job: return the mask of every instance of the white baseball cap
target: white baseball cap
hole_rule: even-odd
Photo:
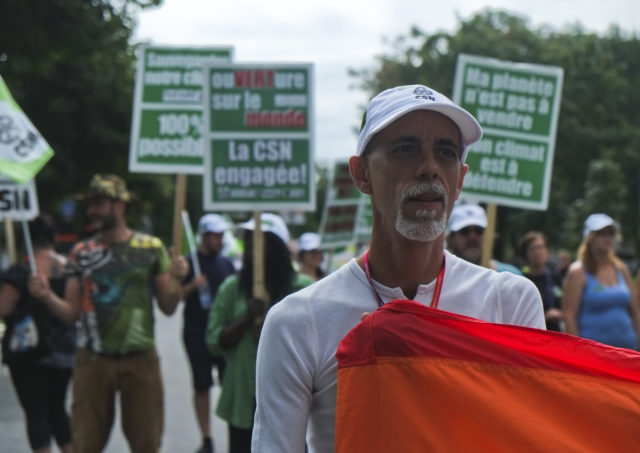
[[[286,224],[282,218],[276,214],[263,212],[260,217],[261,229],[264,232],[269,232],[274,234],[277,236],[288,246],[290,235]],[[253,217],[249,220],[239,225],[239,228],[251,231],[253,231],[255,227],[255,223]]]
[[[588,216],[584,223],[583,233],[583,237],[586,237],[590,232],[598,231],[610,226],[615,226],[615,222],[612,218],[605,214],[601,213],[596,213]]]
[[[486,214],[483,208],[476,204],[456,204],[452,210],[449,222],[449,231],[456,232],[468,226],[477,226],[485,229],[487,225],[487,219]]]
[[[229,224],[221,215],[209,213],[201,217],[198,224],[198,234],[213,233],[223,233],[229,228]]]
[[[438,112],[448,117],[458,126],[461,134],[463,149],[460,162],[465,162],[469,146],[481,139],[482,135],[482,128],[475,118],[467,111],[454,103],[444,95],[424,85],[407,85],[388,89],[378,94],[370,101],[364,114],[357,146],[357,155],[362,155],[367,145],[374,135],[402,116],[410,112],[418,110],[429,110]]]
[[[298,244],[299,251],[305,251],[316,250],[320,248],[321,241],[321,237],[319,234],[312,232],[308,232],[303,234],[299,237]]]

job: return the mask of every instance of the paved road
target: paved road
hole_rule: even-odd
[[[182,307],[170,318],[156,311],[156,335],[161,362],[165,389],[165,429],[161,451],[168,453],[193,453],[199,446],[201,442],[192,407],[192,398],[189,369],[181,338],[182,320]],[[0,367],[0,453],[26,453],[30,451],[27,440],[22,412],[17,400],[6,367]],[[225,422],[212,414],[212,424],[216,453],[227,453],[227,427]],[[118,415],[105,453],[125,453],[129,450],[120,428]],[[212,394],[212,407],[214,407],[220,388],[216,384]]]

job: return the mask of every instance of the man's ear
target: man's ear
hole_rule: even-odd
[[[456,188],[456,193],[455,200],[459,200],[458,199],[462,190],[465,176],[468,171],[469,168],[467,164],[462,164],[461,169],[457,187]]]
[[[349,160],[349,168],[353,183],[359,191],[365,194],[372,194],[372,191],[368,166],[368,163],[366,159],[360,156],[352,156]]]

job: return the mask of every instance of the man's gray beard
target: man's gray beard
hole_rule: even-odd
[[[398,233],[411,240],[426,242],[433,241],[444,233],[447,222],[447,215],[446,217],[448,203],[446,191],[438,182],[424,182],[406,189],[402,195],[401,202],[397,209],[396,221],[395,226]],[[416,219],[407,219],[404,215],[402,211],[405,201],[409,198],[425,192],[436,192],[443,196],[444,207],[440,218],[436,218],[437,214],[437,210],[420,210],[416,211]]]

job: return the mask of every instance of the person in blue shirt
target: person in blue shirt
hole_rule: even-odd
[[[562,303],[566,332],[578,336],[613,346],[637,350],[638,346],[638,333],[640,329],[640,308],[629,270],[625,264],[615,255],[614,246],[617,228],[614,220],[606,214],[596,213],[589,216],[584,223],[583,240],[578,251],[578,260],[570,266],[564,285]]]

